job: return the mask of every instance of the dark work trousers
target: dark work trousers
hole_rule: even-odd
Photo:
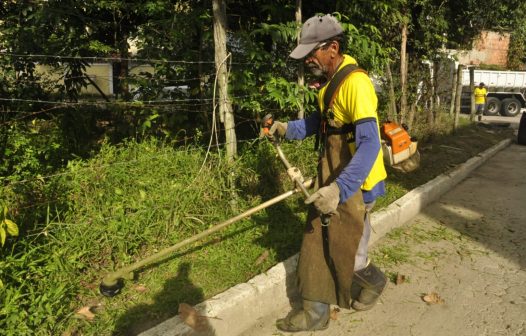
[[[368,262],[368,246],[371,232],[372,228],[370,221],[370,214],[374,206],[376,201],[369,203],[365,203],[365,210],[364,227],[363,232],[356,254],[354,267],[354,271],[360,270],[366,267]]]

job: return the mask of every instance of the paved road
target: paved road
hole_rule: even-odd
[[[483,116],[483,122],[494,123],[496,122],[501,123],[510,123],[512,127],[517,128],[521,117],[522,112],[526,112],[526,109],[522,109],[520,113],[517,115],[513,117],[495,116]],[[461,116],[465,117],[469,117],[469,115],[465,114],[461,114]]]
[[[358,312],[342,310],[335,314],[329,329],[315,333],[305,332],[293,335],[337,336],[342,335],[387,335],[392,336],[423,335],[458,335],[462,336],[497,335],[526,335],[526,147],[512,144],[476,170],[465,180],[428,207],[408,223],[381,240],[374,246],[371,255],[394,279],[398,273],[401,279],[398,284],[390,282],[378,305],[369,312]],[[276,330],[274,320],[285,315],[290,307],[277,307],[275,313],[258,321],[255,327],[242,335],[246,336],[275,335],[289,335]],[[425,303],[423,296],[432,293],[438,294],[437,303]],[[519,117],[503,119],[507,122],[518,123]]]

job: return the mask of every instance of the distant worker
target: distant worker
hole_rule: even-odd
[[[483,82],[481,82],[477,88],[476,87],[474,91],[475,101],[476,113],[478,116],[478,121],[482,121],[482,116],[484,113],[486,105],[486,101],[487,91]]]

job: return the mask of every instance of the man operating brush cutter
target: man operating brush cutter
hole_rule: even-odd
[[[377,111],[377,98],[371,81],[365,71],[359,68],[355,59],[344,53],[347,42],[342,27],[336,18],[330,15],[310,17],[303,25],[299,44],[289,56],[303,61],[312,74],[325,80],[318,94],[319,111],[302,120],[291,121],[287,123],[274,121],[266,135],[272,140],[281,139],[299,140],[315,134],[318,138],[319,160],[317,182],[318,190],[306,199],[306,204],[311,204],[303,237],[297,272],[299,289],[303,300],[303,308],[289,313],[286,317],[277,321],[277,327],[284,331],[320,330],[328,327],[330,303],[347,309],[366,310],[374,306],[387,283],[385,275],[367,259],[370,230],[369,214],[377,197],[385,193],[384,180],[386,176],[381,149]],[[361,288],[357,299],[351,299],[351,285],[353,281]],[[329,222],[323,219],[330,214]]]

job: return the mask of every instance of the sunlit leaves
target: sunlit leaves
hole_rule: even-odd
[[[7,205],[3,205],[2,208],[2,217],[0,217],[0,242],[1,246],[4,246],[8,235],[11,236],[18,236],[19,232],[18,225],[11,220],[7,218],[8,214],[8,209]],[[1,205],[4,202],[0,202]]]

